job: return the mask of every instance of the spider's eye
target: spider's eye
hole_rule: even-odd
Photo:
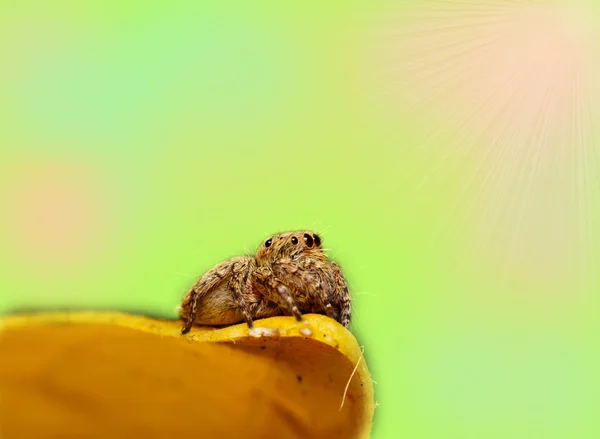
[[[272,238],[269,238],[265,243],[265,247],[270,247],[272,243]]]
[[[309,248],[313,246],[313,237],[308,234],[304,234],[304,236],[303,238],[305,243]]]
[[[298,244],[298,240],[295,236],[291,238],[291,243],[295,245]]]
[[[313,235],[314,238],[314,242],[316,246],[320,246],[321,244],[321,240],[319,236],[315,234],[316,235]]]

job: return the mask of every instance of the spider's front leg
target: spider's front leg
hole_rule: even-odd
[[[341,269],[338,264],[332,261],[330,265],[332,269],[335,286],[335,293],[341,303],[340,322],[346,328],[350,325],[351,309],[351,298],[347,283]]]
[[[306,260],[301,263],[294,262],[288,258],[282,258],[274,263],[278,270],[282,270],[287,275],[296,280],[296,287],[307,292],[310,297],[316,302],[318,312],[324,312],[327,316],[336,320],[338,319],[338,314],[334,309],[330,302],[335,288],[322,275],[321,265],[311,260]]]
[[[274,275],[272,271],[264,268],[260,268],[256,270],[257,278],[266,286],[268,291],[275,293],[274,302],[281,303],[295,316],[297,321],[302,321],[302,315],[297,305],[289,288],[280,280]]]

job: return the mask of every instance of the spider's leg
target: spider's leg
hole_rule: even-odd
[[[279,298],[279,302],[283,301],[283,303],[290,312],[295,316],[297,321],[302,321],[302,315],[294,299],[292,294],[287,286],[273,275],[271,274],[265,278],[264,283],[270,288],[277,293]]]
[[[311,312],[324,313],[329,317],[338,321],[338,312],[333,306],[331,302],[335,297],[336,292],[334,283],[331,277],[324,277],[322,273],[322,265],[310,260],[303,261],[300,263],[291,261],[289,258],[282,258],[274,263],[278,273],[281,269],[285,275],[297,279],[298,287],[306,291],[310,298],[310,303],[312,306],[304,310],[312,309]]]
[[[336,289],[332,281],[319,274],[322,270],[311,270],[301,271],[303,282],[313,297],[317,304],[319,312],[324,312],[329,317],[335,320],[338,320],[338,311],[333,306],[331,302],[335,299]]]
[[[338,313],[331,302],[335,297],[336,291],[332,281],[322,274],[322,265],[308,259],[298,266],[297,272],[301,279],[304,287],[315,301],[317,305],[318,313],[324,312],[327,316],[335,320],[338,320]]]
[[[331,318],[336,319],[336,313],[331,303],[327,302],[325,306],[324,307],[326,315]]]
[[[248,305],[244,297],[244,293],[249,294],[251,289],[252,267],[248,264],[244,264],[240,262],[236,262],[233,267],[231,280],[229,285],[233,295],[234,301],[242,315],[249,328],[253,328],[253,319]]]
[[[339,298],[341,305],[340,322],[344,327],[348,327],[350,323],[351,311],[351,299],[347,283],[345,279],[342,271],[338,264],[331,262],[335,284],[336,294]]]
[[[231,274],[234,261],[229,260],[219,264],[204,274],[188,292],[183,301],[181,313],[181,317],[184,318],[184,325],[181,332],[184,335],[190,331],[196,318],[197,312],[197,307],[199,298],[205,295],[219,285],[224,278]],[[183,317],[187,311],[187,316]]]

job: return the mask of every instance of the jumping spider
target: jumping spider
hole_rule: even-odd
[[[185,295],[181,306],[180,317],[184,322],[182,334],[188,333],[194,323],[201,325],[230,325],[245,321],[249,328],[253,328],[253,320],[280,315],[292,314],[298,321],[302,321],[302,313],[323,313],[347,327],[350,323],[351,301],[347,283],[339,266],[328,259],[321,247],[321,237],[312,231],[294,231],[274,235],[263,242],[258,249],[255,256],[234,257],[217,265],[203,275]]]

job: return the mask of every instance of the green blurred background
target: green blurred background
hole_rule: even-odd
[[[459,125],[488,126],[460,115],[460,89],[446,101],[447,109],[433,101],[418,102],[428,82],[396,88],[409,73],[425,79],[432,68],[414,54],[444,49],[444,34],[410,27],[409,22],[434,20],[430,28],[441,29],[476,14],[469,32],[486,31],[486,23],[506,20],[506,7],[523,2],[321,2],[59,2],[1,2],[0,10],[0,141],[1,253],[0,310],[75,308],[123,309],[174,318],[183,292],[208,268],[228,257],[253,251],[269,233],[310,227],[321,233],[331,256],[345,268],[354,296],[353,326],[375,380],[377,406],[373,438],[600,438],[599,404],[598,277],[596,272],[598,189],[593,128],[598,126],[596,89],[588,93],[585,116],[586,138],[576,145],[567,139],[549,153],[542,189],[519,202],[529,207],[569,174],[574,190],[561,196],[551,189],[548,203],[529,209],[503,204],[530,183],[498,177],[528,163],[515,154],[513,162],[476,154],[490,140],[474,130],[457,132]],[[457,38],[452,52],[436,61],[437,79],[443,81],[463,43]],[[550,172],[570,148],[588,151],[570,166]],[[570,127],[574,116],[560,113],[546,125]],[[418,41],[419,32],[441,38],[435,45]],[[597,28],[592,2],[581,6]],[[493,189],[511,181],[513,194]],[[565,220],[542,227],[558,212]],[[527,133],[550,129],[527,123]],[[499,179],[487,192],[482,189],[493,175]],[[390,38],[401,39],[390,56]],[[599,65],[594,58],[584,74]],[[508,218],[499,226],[489,219]],[[445,25],[434,22],[445,15]]]

